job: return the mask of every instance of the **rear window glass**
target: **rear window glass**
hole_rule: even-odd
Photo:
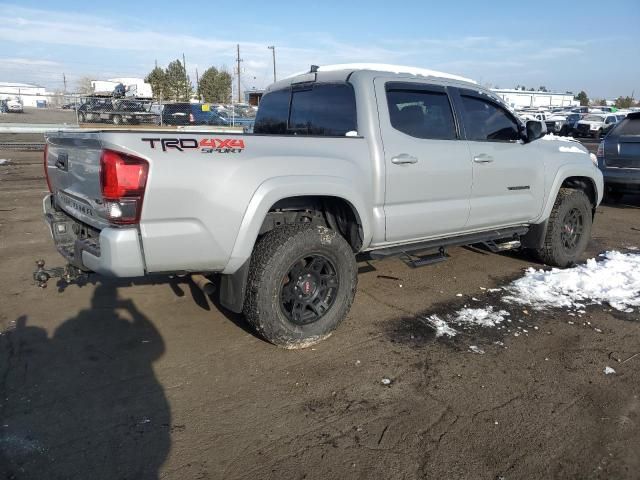
[[[615,127],[614,132],[615,135],[640,135],[640,117],[638,118],[626,118]]]
[[[348,132],[357,130],[355,97],[352,86],[345,83],[335,84],[319,83],[310,85],[306,88],[297,87],[270,92],[262,98],[256,117],[254,128],[254,133],[261,134],[283,134],[333,136],[343,136]]]
[[[189,104],[167,104],[164,108],[164,112],[167,113],[181,112],[186,113],[190,113],[191,109],[191,105]]]

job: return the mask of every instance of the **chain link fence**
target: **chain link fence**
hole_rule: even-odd
[[[242,131],[251,131],[256,113],[257,107],[246,104],[222,104],[206,103],[193,100],[189,102],[167,102],[160,99],[136,97],[116,91],[105,94],[82,95],[78,94],[37,94],[20,92],[9,94],[0,94],[0,133],[39,133],[47,129],[72,128],[189,128]]]

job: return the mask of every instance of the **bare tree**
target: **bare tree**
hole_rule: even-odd
[[[90,77],[81,77],[77,82],[77,92],[81,94],[89,94],[93,93],[93,88],[91,83],[92,81]]]

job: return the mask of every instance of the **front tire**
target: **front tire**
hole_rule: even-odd
[[[276,228],[263,236],[257,243],[252,255],[243,312],[247,320],[263,338],[276,345],[288,349],[303,348],[314,344],[328,337],[346,316],[354,299],[357,283],[357,268],[354,254],[346,240],[335,231],[322,226],[313,226],[300,224]]]
[[[585,250],[591,236],[592,220],[592,206],[586,194],[582,191],[569,188],[561,188],[558,194],[549,219],[543,247],[537,250],[537,257],[547,265],[564,268],[575,263]]]

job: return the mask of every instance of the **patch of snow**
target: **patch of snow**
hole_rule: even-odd
[[[473,345],[471,345],[470,347],[469,345],[469,350],[474,353],[479,354],[481,355],[485,353],[484,350],[477,346]]]
[[[388,378],[383,378],[381,381],[381,382],[383,385],[387,385],[387,386],[391,384],[392,383],[390,379]]]
[[[559,151],[563,153],[584,153],[586,152],[582,149],[576,146],[564,147],[566,146],[559,146]]]
[[[424,321],[436,331],[436,337],[446,336],[451,337],[456,336],[457,331],[448,325],[448,323],[436,315],[432,315],[427,318],[423,318]]]
[[[418,76],[444,78],[472,83],[477,84],[477,82],[471,79],[456,75],[444,72],[416,67],[387,64],[369,63],[351,63],[349,64],[339,64],[319,66],[317,71],[326,72],[344,70],[365,70],[380,71],[399,74],[408,74]],[[302,72],[296,75],[307,73],[309,72]]]
[[[511,303],[528,305],[537,310],[549,308],[569,308],[582,310],[586,305],[607,303],[616,310],[630,312],[636,307],[640,306],[640,254],[626,254],[615,251],[610,251],[601,255],[602,260],[589,259],[586,264],[562,270],[555,268],[549,271],[528,269],[525,275],[505,288],[508,293],[502,300]]]
[[[451,320],[454,323],[461,325],[475,325],[485,327],[492,327],[504,321],[506,316],[509,316],[509,313],[503,310],[494,311],[493,307],[489,306],[485,308],[466,308],[459,310]]]
[[[617,372],[614,369],[608,366],[607,365],[603,371],[603,373],[606,375],[614,374]]]
[[[9,164],[10,162],[10,160],[8,159],[0,159],[0,165]]]
[[[543,140],[552,141],[573,142],[580,143],[579,141],[572,137],[568,136],[559,136],[555,135],[552,133],[548,133],[548,134],[542,137],[541,139]]]

